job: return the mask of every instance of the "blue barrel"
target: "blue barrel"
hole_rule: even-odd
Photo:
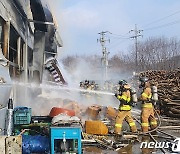
[[[22,146],[23,154],[39,153],[43,153],[43,154],[51,152],[50,151],[50,143],[49,138],[44,136],[38,135],[33,136],[29,135],[23,135],[22,138],[22,143],[23,141]]]

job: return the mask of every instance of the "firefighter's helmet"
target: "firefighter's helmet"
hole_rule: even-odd
[[[139,80],[140,82],[144,83],[149,81],[149,78],[145,77],[140,77]]]
[[[89,84],[89,80],[85,80],[85,84]]]
[[[122,86],[127,84],[127,81],[125,80],[120,80],[119,83],[119,85],[123,85]]]
[[[91,84],[95,84],[95,81],[92,81]]]

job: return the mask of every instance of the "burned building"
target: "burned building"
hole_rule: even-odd
[[[51,59],[56,57],[57,51],[57,47],[62,47],[62,42],[57,30],[57,26],[55,22],[54,18],[46,1],[36,0],[25,1],[19,0],[1,0],[0,5],[1,10],[0,13],[0,36],[1,49],[2,53],[1,55],[1,59],[8,62],[10,75],[13,78],[20,79],[26,81],[30,81],[34,79],[34,78],[41,82],[42,80],[43,66],[47,60]]]
[[[2,70],[1,76],[5,81],[6,83],[10,82],[9,75],[13,79],[23,82],[37,81],[39,83],[43,82],[42,81],[43,72],[46,68],[49,71],[50,75],[55,82],[66,83],[57,64],[56,58],[57,52],[57,48],[62,46],[62,42],[57,30],[57,26],[54,18],[48,4],[45,0],[1,0],[0,3],[0,52],[1,66]],[[7,72],[4,71],[2,67],[5,67]]]

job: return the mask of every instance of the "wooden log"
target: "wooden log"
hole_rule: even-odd
[[[172,107],[171,106],[170,111],[176,114],[179,114],[180,116],[180,110],[176,109]]]
[[[180,128],[180,126],[160,126],[159,129],[167,129]]]
[[[179,118],[180,118],[180,114],[176,114],[171,112],[170,110],[167,114],[168,115],[172,117]]]

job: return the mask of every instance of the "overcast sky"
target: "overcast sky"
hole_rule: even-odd
[[[122,51],[126,53],[130,50],[129,46],[134,44],[134,40],[128,38],[134,34],[132,33],[127,33],[132,29],[134,29],[136,23],[139,30],[145,30],[141,33],[143,34],[143,38],[139,37],[138,41],[142,41],[149,37],[156,37],[160,36],[171,37],[176,37],[180,40],[180,0],[49,0],[56,17],[56,19],[58,22],[60,34],[64,44],[63,48],[59,50],[63,52],[63,55],[80,55],[84,54],[85,55],[94,54],[101,55],[101,47],[97,40],[99,37],[98,33],[102,31],[109,31],[114,34],[107,34],[107,39],[111,39],[110,43],[107,42],[107,48],[110,52],[110,55],[118,54]]]

